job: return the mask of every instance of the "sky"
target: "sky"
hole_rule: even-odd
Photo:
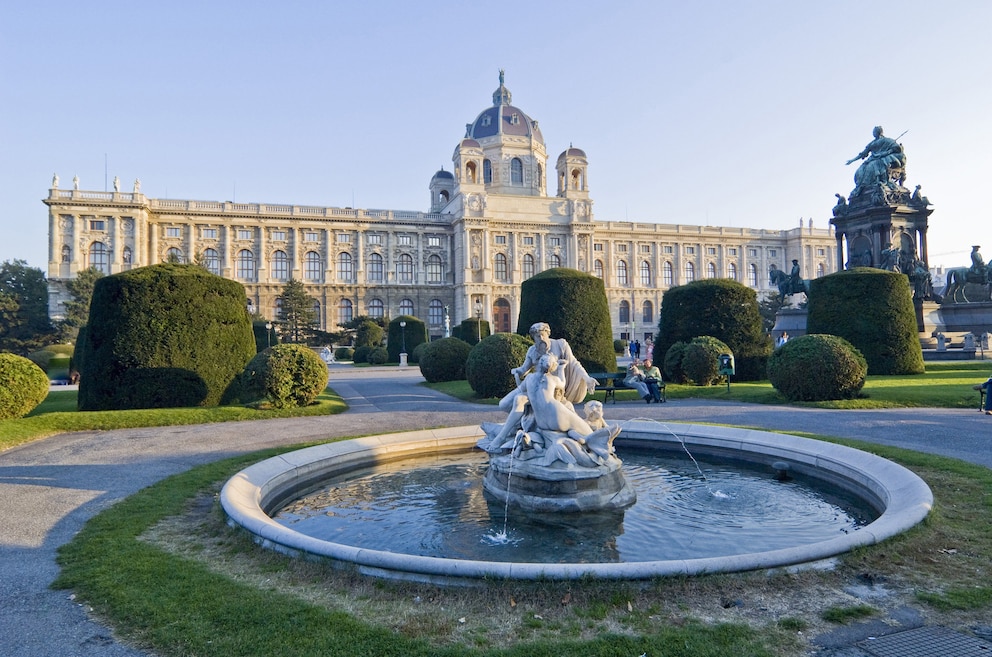
[[[64,190],[78,174],[81,190],[109,190],[116,175],[127,192],[138,177],[147,197],[427,211],[429,178],[441,167],[451,171],[451,156],[469,124],[491,103],[501,68],[515,106],[540,123],[551,165],[570,144],[586,151],[596,220],[785,229],[812,218],[814,227],[827,227],[837,193],[850,194],[856,164],[844,166],[870,142],[875,124],[903,144],[907,157],[907,187],[920,186],[933,205],[928,239],[930,266],[968,266],[971,244],[985,245],[986,260],[992,257],[984,157],[992,151],[992,2],[749,0],[484,3],[383,1],[91,2],[52,0],[44,3],[6,2],[0,9],[0,262],[16,258],[47,271],[47,193],[56,172]]]

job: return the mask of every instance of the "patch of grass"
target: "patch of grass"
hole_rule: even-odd
[[[983,609],[987,607],[992,607],[992,587],[986,586],[974,586],[970,587],[953,587],[941,592],[917,592],[917,599],[941,610],[970,610]]]
[[[33,440],[65,432],[186,425],[277,418],[328,415],[342,412],[348,408],[340,396],[328,389],[318,396],[315,404],[302,408],[278,409],[259,409],[242,406],[202,407],[79,412],[76,408],[76,390],[50,392],[45,401],[24,418],[0,421],[0,451]]]
[[[831,607],[823,611],[821,615],[823,619],[833,623],[844,624],[872,616],[876,614],[879,610],[869,605],[859,604],[850,606],[839,606]]]
[[[804,619],[792,617],[788,617],[778,620],[778,626],[785,630],[795,632],[800,632],[804,631],[809,627],[809,623]]]

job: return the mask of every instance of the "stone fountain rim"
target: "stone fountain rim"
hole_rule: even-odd
[[[245,528],[261,546],[295,556],[328,559],[370,575],[444,583],[486,578],[513,579],[645,579],[666,576],[745,571],[804,564],[834,557],[860,546],[878,543],[905,531],[922,521],[933,507],[933,495],[925,481],[907,469],[882,457],[841,445],[773,432],[718,426],[634,420],[619,423],[624,427],[616,442],[638,448],[680,448],[679,437],[692,449],[728,454],[745,461],[788,461],[793,468],[815,470],[830,482],[873,503],[883,512],[872,524],[826,541],[770,551],[708,558],[616,563],[580,563],[566,564],[495,562],[418,556],[362,548],[316,539],[278,524],[265,512],[279,507],[328,477],[381,462],[435,453],[461,452],[471,449],[483,434],[478,425],[377,435],[304,448],[266,459],[235,474],[224,486],[219,499],[231,525]]]

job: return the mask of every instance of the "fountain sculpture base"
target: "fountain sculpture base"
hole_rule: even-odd
[[[583,512],[601,510],[622,510],[636,502],[636,494],[623,475],[622,462],[614,456],[605,464],[594,467],[557,466],[544,466],[517,459],[511,460],[509,455],[490,455],[490,464],[483,481],[483,489],[492,500],[529,511],[544,512]]]

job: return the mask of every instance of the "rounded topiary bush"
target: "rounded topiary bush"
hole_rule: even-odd
[[[79,407],[82,411],[139,408],[153,398],[157,407],[214,406],[229,400],[243,369],[256,352],[244,288],[240,283],[217,276],[198,266],[167,263],[134,269],[98,279],[95,283],[86,330],[82,331],[75,361],[80,369]],[[136,384],[146,389],[134,390]]]
[[[580,271],[566,268],[553,268],[537,274],[522,283],[520,309],[517,325],[517,334],[528,335],[531,326],[538,322],[545,322],[550,326],[552,339],[565,338],[575,357],[588,372],[615,372],[617,368],[616,353],[612,336],[611,312],[602,279]]]
[[[866,360],[852,344],[835,335],[812,334],[791,339],[775,351],[769,359],[768,368],[768,378],[773,386],[790,401],[817,401],[855,398],[862,389],[868,369]]]
[[[370,364],[377,365],[385,364],[389,359],[389,355],[387,349],[381,346],[373,349],[368,355],[368,361]]]
[[[389,322],[387,342],[388,362],[400,362],[400,353],[407,352],[410,362],[414,362],[409,356],[418,345],[428,342],[428,334],[426,324],[418,318],[410,315],[402,315]],[[400,327],[400,322],[404,322],[405,326]]]
[[[682,367],[682,360],[688,343],[679,341],[671,345],[665,353],[662,369],[667,380],[674,383],[683,384],[689,382]]]
[[[625,352],[627,345],[627,340],[617,339],[613,341],[613,349],[616,354],[621,354]]]
[[[465,364],[466,379],[479,398],[502,397],[515,388],[517,384],[510,370],[519,366],[523,363],[529,347],[533,345],[533,341],[518,334],[499,333],[486,338],[471,349]]]
[[[353,363],[368,363],[369,356],[373,350],[373,347],[366,345],[355,347],[353,354]]]
[[[243,394],[246,401],[267,401],[275,408],[303,407],[311,404],[326,387],[328,380],[328,372],[326,364],[310,349],[302,345],[294,344],[282,344],[259,352],[247,365],[241,377]]]
[[[0,353],[0,419],[9,419],[22,417],[39,405],[47,396],[49,389],[49,380],[44,371],[29,359],[10,353]]]
[[[440,338],[424,345],[419,361],[420,370],[427,381],[433,383],[438,382],[464,380],[466,365],[472,346],[459,338]]]
[[[349,347],[337,347],[334,352],[334,356],[337,361],[346,361],[354,359],[354,350]]]
[[[698,336],[690,341],[686,346],[682,355],[681,368],[687,380],[698,386],[708,386],[717,382],[723,377],[719,372],[718,355],[732,353],[729,347],[721,341],[711,336]]]
[[[886,375],[899,374],[922,374],[925,370],[912,295],[905,275],[873,268],[860,267],[819,278],[810,282],[810,295],[808,307],[807,332],[834,335],[844,338],[862,353],[872,374]]]
[[[425,342],[416,346],[410,354],[410,363],[420,363],[423,353],[429,342]]]

